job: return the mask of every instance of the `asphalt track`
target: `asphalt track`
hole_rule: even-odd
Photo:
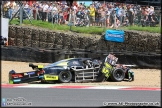
[[[117,103],[119,107],[119,102],[123,102],[121,103],[125,106],[129,106],[131,103],[132,102],[136,102],[140,103],[138,105],[144,102],[147,103],[152,106],[161,106],[161,97],[160,99],[161,94],[161,90],[127,90],[107,89],[85,89],[67,88],[2,88],[2,98],[9,98],[13,99],[15,98],[22,97],[26,99],[26,102],[31,102],[32,104],[32,106],[36,106],[40,107],[43,106],[62,107],[97,107],[110,106],[110,104],[115,107]],[[112,105],[111,102],[116,102]],[[152,105],[152,102],[154,102],[154,105]],[[159,102],[158,104],[155,102]]]

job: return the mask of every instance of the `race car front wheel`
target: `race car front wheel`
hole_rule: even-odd
[[[125,77],[125,73],[123,69],[119,68],[117,68],[113,70],[111,74],[111,79],[114,81],[118,82],[123,81]]]
[[[67,83],[71,81],[72,77],[72,75],[70,71],[61,71],[59,74],[59,81],[62,83]]]

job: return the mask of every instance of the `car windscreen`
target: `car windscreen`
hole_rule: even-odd
[[[74,59],[63,59],[65,60],[61,60],[54,63],[50,64],[46,66],[45,67],[45,68],[49,67],[56,66],[61,63],[66,62],[68,62]]]

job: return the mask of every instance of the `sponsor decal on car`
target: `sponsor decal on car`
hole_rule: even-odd
[[[29,75],[26,73],[24,73],[24,75]]]
[[[28,75],[35,74],[35,72],[27,72]]]
[[[22,80],[20,79],[15,79],[12,81],[16,82],[20,82]]]
[[[58,80],[58,76],[56,75],[44,75],[44,79],[47,80]]]
[[[108,78],[110,77],[110,72],[111,72],[113,68],[112,67],[109,63],[105,62],[103,68],[102,69],[102,73],[104,73],[107,79]]]
[[[40,69],[44,68],[44,66],[42,65],[38,65],[39,70]]]
[[[9,84],[13,84],[14,83],[13,80],[9,80]]]

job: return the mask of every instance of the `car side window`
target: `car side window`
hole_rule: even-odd
[[[70,61],[68,64],[68,66],[80,66],[82,64],[78,63],[80,62],[76,60],[74,61]]]

